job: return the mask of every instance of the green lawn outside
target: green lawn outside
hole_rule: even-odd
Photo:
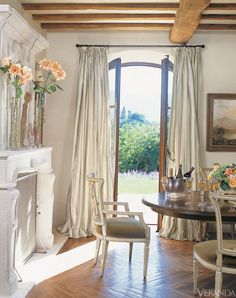
[[[118,191],[121,195],[122,193],[133,194],[138,193],[142,194],[155,193],[158,191],[158,186],[157,177],[155,178],[146,177],[128,176],[119,176],[119,185],[118,183],[119,189]]]

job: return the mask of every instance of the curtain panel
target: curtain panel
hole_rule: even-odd
[[[173,167],[175,173],[178,169],[179,164],[182,164],[184,172],[188,171],[193,165],[195,168],[193,175],[193,189],[196,190],[197,186],[197,177],[199,173],[200,163],[200,152],[198,124],[198,108],[202,95],[202,71],[201,48],[187,48],[184,47],[175,49],[175,55],[173,81],[172,106],[170,121],[170,125],[168,137],[168,148],[169,158],[168,163],[169,167]],[[162,237],[180,240],[200,240],[200,225],[199,221],[185,220],[164,216],[163,221],[163,226],[159,234]]]
[[[87,175],[94,172],[97,177],[101,177],[105,179],[104,187],[103,191],[104,201],[113,201],[113,176],[111,161],[110,128],[109,105],[108,63],[107,56],[107,49],[95,47],[83,47],[78,49],[78,86],[77,103],[75,120],[74,141],[72,161],[71,180],[70,190],[68,195],[67,218],[65,225],[59,230],[74,238],[86,237],[93,234],[92,211],[89,195],[89,188],[87,180]]]

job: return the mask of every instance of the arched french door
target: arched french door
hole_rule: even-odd
[[[122,74],[122,70],[127,67],[147,67],[156,68],[160,69],[161,75],[161,96],[160,117],[159,122],[160,120],[160,149],[159,172],[159,177],[164,176],[166,173],[167,140],[168,122],[171,104],[170,98],[171,90],[170,82],[169,78],[170,74],[173,70],[173,63],[170,61],[168,56],[161,61],[160,64],[145,62],[130,62],[122,63],[120,58],[115,59],[109,63],[109,77],[110,83],[113,87],[114,92],[110,94],[110,106],[111,118],[112,140],[113,164],[115,172],[114,183],[114,200],[117,200],[118,190],[119,154],[119,128],[120,110],[121,78]],[[159,183],[159,189],[161,189],[161,185]]]

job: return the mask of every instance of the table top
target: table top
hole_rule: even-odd
[[[215,221],[215,214],[212,208],[203,207],[197,206],[200,201],[200,195],[198,191],[192,191],[189,198],[191,201],[191,205],[189,206],[185,204],[188,199],[187,195],[180,196],[182,197],[172,198],[168,197],[166,193],[162,192],[163,193],[158,193],[156,197],[150,198],[143,198],[142,203],[149,207],[154,211],[161,214],[185,219],[198,220],[211,221]],[[221,211],[222,213],[222,220],[226,222],[236,222],[236,208],[232,208],[229,204],[223,207]],[[209,203],[208,206],[211,206],[207,191],[204,197],[205,202]]]

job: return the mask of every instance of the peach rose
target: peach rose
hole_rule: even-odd
[[[39,62],[39,67],[45,70],[50,71],[52,68],[51,63],[53,62],[50,60],[45,58],[40,61]]]
[[[56,61],[52,61],[51,64],[51,68],[52,72],[56,72],[60,70],[62,70],[62,68],[61,64],[60,64]]]
[[[12,75],[16,75],[19,76],[23,75],[21,73],[21,65],[19,64],[12,63],[9,69],[9,73]]]
[[[23,79],[32,80],[32,78],[33,78],[31,69],[25,66],[24,67],[23,66],[21,70],[22,76]]]
[[[3,58],[1,62],[2,62],[2,66],[5,67],[9,67],[11,64],[11,57],[6,57],[4,58]]]
[[[19,84],[22,85],[26,85],[27,84],[29,80],[27,78],[23,77],[21,77],[19,81]]]
[[[236,186],[236,176],[230,176],[229,179],[228,183],[231,188],[235,188]]]
[[[66,72],[65,71],[61,69],[62,70],[59,70],[55,72],[53,72],[53,74],[58,82],[60,80],[65,80],[66,76]]]

